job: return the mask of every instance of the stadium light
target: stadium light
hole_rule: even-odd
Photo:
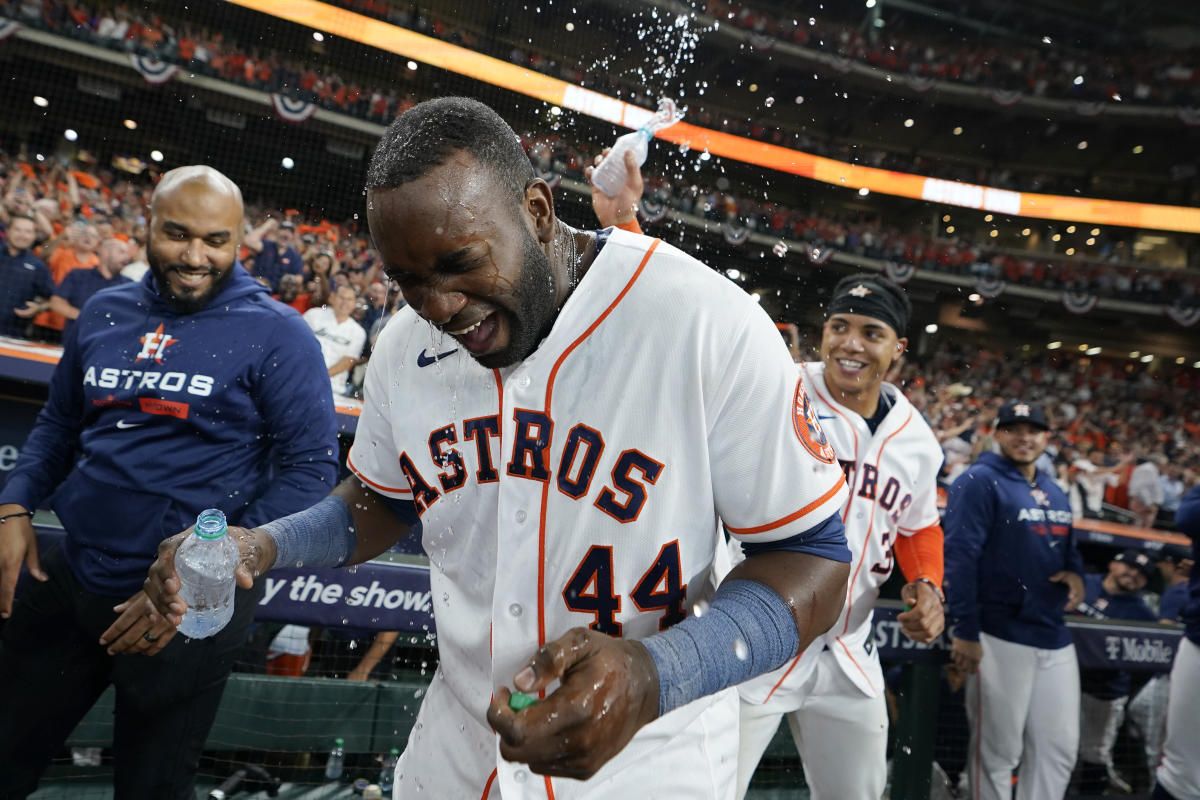
[[[1090,232],[1092,236],[1098,236],[1101,232],[1099,228],[1093,228]]]
[[[938,325],[935,323],[931,323],[926,325],[924,330],[928,334],[932,334],[936,333],[938,329]]]
[[[870,191],[868,187],[863,187],[858,190],[859,196],[865,197],[869,195]]]
[[[949,234],[953,234],[956,230],[955,226],[951,225],[946,227],[946,232]]]
[[[1090,237],[1086,240],[1086,244],[1090,246],[1094,245],[1096,241],[1094,237]]]
[[[1141,363],[1150,363],[1155,357],[1151,354],[1146,354],[1140,358]]]
[[[741,278],[741,273],[739,270],[730,268],[725,271],[726,276],[731,280],[737,280]]]
[[[1065,254],[1069,256],[1070,256],[1074,255],[1076,251],[1074,247],[1070,247],[1066,249]]]
[[[1066,232],[1069,234],[1074,234],[1076,231],[1076,227],[1075,225],[1071,225],[1066,228]]]
[[[1098,346],[1090,348],[1086,350],[1086,355],[1090,356],[1094,356],[1098,355],[1102,352],[1102,348]]]
[[[1131,351],[1129,354],[1129,358],[1134,359],[1135,359],[1141,356],[1140,351],[1134,350],[1136,351]]]
[[[156,149],[151,151],[150,156],[151,159],[156,162],[162,162],[164,158],[163,153],[159,150]]]
[[[1050,36],[1047,35],[1042,37],[1042,42],[1047,45],[1052,44],[1052,40]]]
[[[977,304],[981,303],[983,298],[980,294],[976,293],[972,293],[968,296],[968,300],[973,303]]]
[[[312,34],[312,38],[317,42],[324,42],[324,34],[318,31],[314,31]]]
[[[1051,238],[1053,242],[1059,242],[1061,239],[1061,235],[1057,233],[1055,233]]]
[[[290,157],[284,156],[281,162],[281,166],[285,169],[289,170],[293,168],[295,164],[294,160]]]
[[[1077,144],[1077,150],[1086,150],[1088,146],[1088,143],[1085,139]]]
[[[570,32],[574,31],[574,23],[572,22],[567,22],[565,27],[568,32]]]
[[[1056,350],[1062,347],[1062,341],[1052,341],[1047,344],[1047,350]]]
[[[1176,365],[1183,365],[1185,362],[1185,358],[1182,356],[1178,357],[1177,357],[1175,361]]]
[[[947,223],[951,221],[951,217],[949,214],[945,214],[942,218],[942,221]]]
[[[131,119],[125,119],[123,122],[125,128],[132,130],[137,130],[138,124],[135,120]]]
[[[996,238],[999,234],[997,229],[993,229],[989,232],[989,236],[992,238]]]
[[[407,63],[407,68],[411,71],[415,71],[418,69],[418,65],[416,61],[410,60]]]
[[[49,101],[45,97],[39,96],[34,96],[33,103],[37,106],[41,108],[45,108],[49,106]]]
[[[1087,343],[1083,343],[1078,346],[1078,348],[1081,352],[1086,351],[1088,350],[1089,346]]]
[[[1133,154],[1140,154],[1144,152],[1144,148],[1141,144],[1134,146],[1132,150]]]
[[[904,121],[904,127],[909,128],[913,127],[915,121],[911,118],[909,118]]]
[[[1080,86],[1084,83],[1084,79],[1082,75],[1079,75],[1074,78],[1073,83],[1076,86]]]
[[[984,218],[985,223],[986,222],[992,222],[994,218],[992,214],[986,214]]]
[[[956,126],[953,130],[953,135],[957,136],[962,135],[964,129],[960,126]]]
[[[78,133],[73,129],[68,128],[64,132],[64,138],[72,142],[76,141],[78,138]]]
[[[1031,229],[1027,228],[1024,228],[1021,232],[1022,236],[1026,236],[1027,237],[1031,235]]]
[[[1193,363],[1193,367],[1199,369],[1200,369],[1200,361],[1197,361]]]

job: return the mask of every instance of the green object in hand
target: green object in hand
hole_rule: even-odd
[[[518,691],[510,695],[509,704],[510,708],[515,711],[520,711],[538,702],[537,698]]]

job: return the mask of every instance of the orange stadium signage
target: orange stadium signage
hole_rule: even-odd
[[[843,187],[1016,216],[1200,234],[1200,208],[1019,192],[851,164],[681,122],[658,132],[656,137],[696,150]],[[481,53],[314,0],[225,0],[230,3],[354,41],[629,128],[638,128],[654,112]]]

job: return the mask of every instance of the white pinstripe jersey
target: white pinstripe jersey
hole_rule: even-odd
[[[506,685],[538,646],[581,624],[624,637],[643,638],[680,620],[705,593],[714,554],[718,516],[740,538],[771,540],[794,536],[835,514],[846,498],[843,476],[813,419],[787,352],[772,322],[742,290],[672,246],[615,229],[534,355],[506,370],[486,370],[450,339],[434,340],[429,327],[407,308],[386,327],[369,362],[364,408],[349,459],[352,471],[383,495],[413,499],[421,515],[444,681],[434,681],[429,694],[445,686],[489,738],[484,714],[494,687]],[[647,726],[601,774],[608,774],[633,752],[663,743],[686,727],[707,701],[702,699]],[[513,782],[511,768],[488,751],[487,771],[497,766],[504,798],[525,796],[538,781]],[[451,350],[437,363],[417,365]]]
[[[909,535],[939,522],[936,479],[943,459],[942,450],[928,424],[895,386],[883,384],[893,404],[873,435],[862,416],[836,402],[824,381],[824,363],[811,362],[799,365],[804,384],[822,428],[843,467],[851,490],[842,514],[853,558],[846,602],[837,623],[789,665],[740,686],[739,691],[748,702],[761,702],[791,686],[798,686],[813,667],[822,649],[828,647],[847,676],[867,695],[876,696],[882,689],[871,637],[872,610],[882,585],[894,569],[892,548],[897,536]]]

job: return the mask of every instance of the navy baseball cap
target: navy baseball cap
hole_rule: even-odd
[[[1051,429],[1042,407],[1036,404],[1018,400],[1005,403],[998,411],[995,421],[996,427],[1025,422],[1046,431]]]
[[[1137,569],[1143,573],[1147,579],[1152,578],[1154,573],[1154,563],[1149,555],[1136,549],[1130,548],[1119,553],[1111,560],[1127,564]]]
[[[1159,562],[1167,562],[1178,565],[1185,560],[1191,559],[1191,554],[1188,549],[1182,546],[1169,544],[1164,546],[1158,555],[1156,560]]]

